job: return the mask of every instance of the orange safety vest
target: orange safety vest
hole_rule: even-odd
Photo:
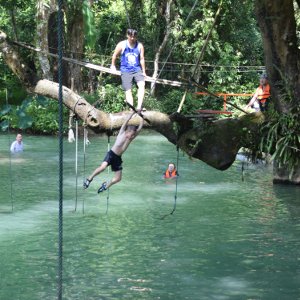
[[[257,98],[261,104],[265,103],[270,96],[271,95],[270,92],[270,86],[271,85],[267,84],[264,86],[260,85],[257,89],[257,94],[258,94]]]
[[[171,178],[177,176],[177,173],[176,169],[173,170],[171,174],[168,170],[169,169],[167,169],[164,174],[164,177],[167,178]]]

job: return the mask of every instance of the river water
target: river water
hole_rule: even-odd
[[[102,160],[107,150],[107,138],[93,137],[84,157],[82,139],[79,144],[78,163],[78,188],[76,189],[75,154],[75,144],[64,143],[64,196],[63,299],[278,299],[300,299],[300,188],[293,186],[273,186],[272,181],[272,171],[270,166],[249,164],[245,166],[244,182],[241,173],[241,162],[237,161],[229,170],[223,172],[215,170],[200,161],[192,160],[180,152],[178,189],[176,210],[173,215],[167,215],[173,210],[176,181],[164,181],[161,176],[170,160],[176,162],[176,148],[164,138],[151,132],[144,132],[130,146],[123,157],[123,181],[111,188],[109,193],[97,194],[97,189],[104,180],[110,178],[113,174],[106,171],[93,181],[89,189],[84,191],[81,186],[84,175],[88,175]],[[19,155],[9,156],[8,147],[14,136],[0,135],[0,174],[1,178],[0,211],[0,300],[57,299],[58,207],[58,143],[56,138],[48,137],[24,136],[25,151]]]

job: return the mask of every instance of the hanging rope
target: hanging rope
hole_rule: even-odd
[[[241,174],[242,172],[242,180],[244,183],[244,168],[245,170],[244,165],[244,160],[242,163]]]
[[[215,15],[214,21],[208,33],[203,46],[202,48],[199,56],[192,74],[190,78],[194,78],[195,75],[199,65],[204,55],[204,53],[208,44],[212,31],[216,24],[217,19],[220,13],[222,4],[222,0],[219,5],[218,9]],[[180,112],[185,101],[187,92],[188,92],[188,88],[186,86],[185,91],[179,106],[177,110],[177,113],[181,113]]]
[[[83,159],[83,181],[85,180],[86,176],[86,146],[90,143],[88,139],[88,132],[86,127],[86,123],[84,122],[83,126],[84,130],[83,136],[84,134],[83,143],[83,152],[84,150]],[[83,198],[82,207],[82,212],[84,215],[85,205],[85,198]]]
[[[169,52],[167,57],[164,62],[161,69],[160,70],[159,74],[157,76],[154,80],[154,81],[153,85],[151,89],[148,98],[152,93],[152,92],[155,87],[155,85],[159,79],[160,76],[163,70],[173,51],[175,47],[176,45],[177,47],[178,40],[181,35],[179,35],[175,41]],[[181,31],[182,33],[183,31],[183,29],[186,25],[190,17],[196,6],[198,2],[198,0],[195,0],[195,1],[189,13],[182,26]]]
[[[108,214],[109,200],[109,189],[110,191],[109,187],[107,190],[106,205],[106,215]],[[108,138],[107,151],[111,150],[110,149],[110,135],[107,136]],[[108,177],[109,177],[110,171],[110,166],[108,167],[107,168]]]
[[[63,2],[62,0],[58,0],[58,12],[57,16],[58,42],[58,73],[59,91],[58,95],[59,101],[58,111],[59,115],[59,211],[58,220],[59,224],[58,229],[59,233],[58,240],[58,277],[57,275],[58,283],[58,300],[62,300],[62,296],[63,290],[62,291],[63,273],[63,94],[62,90],[63,86],[62,82],[63,76],[62,62],[63,52],[63,15],[62,8]]]
[[[204,53],[206,49],[210,38],[213,30],[217,22],[218,17],[220,13],[223,2],[222,0],[221,1],[219,5],[218,9],[215,15],[213,23],[207,35],[200,53],[195,66],[191,77],[193,78],[195,75],[201,61],[204,55]]]
[[[179,169],[179,148],[178,146],[176,147],[177,151],[177,157],[176,162],[177,172],[175,188],[174,201],[173,208],[171,212],[162,216],[160,219],[162,220],[166,218],[167,216],[171,215],[175,212],[177,204],[177,199],[178,187]]]
[[[224,100],[222,98],[215,94],[211,92],[206,88],[197,82],[193,79],[192,80],[193,84],[198,87],[198,88],[204,92],[205,92],[209,95],[214,97],[219,100],[223,102]],[[241,108],[233,103],[228,101],[226,101],[226,104],[230,105],[240,111],[246,114],[248,114],[250,113],[246,111]]]
[[[75,191],[75,207],[74,211],[76,212],[77,208],[78,196],[78,119],[79,118],[75,117],[75,174],[76,178],[75,182],[76,186]]]
[[[10,186],[10,194],[11,208],[12,213],[14,209],[13,191],[12,173],[12,163],[10,147],[11,142],[10,139],[10,125],[9,118],[8,116],[7,132],[8,136],[9,158],[9,168]],[[6,87],[5,92],[6,104],[7,110],[8,108],[8,91]],[[5,73],[5,83],[7,79]]]

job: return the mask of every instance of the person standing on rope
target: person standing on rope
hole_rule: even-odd
[[[133,106],[132,84],[133,80],[136,82],[138,89],[138,97],[137,111],[141,113],[144,98],[145,88],[145,78],[146,74],[145,65],[144,52],[144,48],[143,44],[137,41],[137,31],[134,29],[127,29],[127,40],[122,41],[118,43],[115,49],[112,57],[111,68],[112,70],[116,70],[116,60],[119,55],[121,55],[121,60],[120,65],[122,85],[124,92],[125,90],[126,101]]]
[[[24,151],[23,150],[23,145],[22,136],[21,134],[17,134],[16,139],[11,145],[10,150],[12,153],[16,153]]]
[[[140,116],[140,122],[139,126],[128,125],[129,122],[135,113],[136,112],[132,112],[129,116],[124,123],[121,128],[114,144],[112,148],[107,153],[103,161],[100,166],[96,168],[92,174],[87,178],[84,181],[83,185],[84,189],[88,188],[93,178],[102,172],[110,165],[112,169],[115,173],[115,175],[111,181],[107,182],[103,182],[99,189],[98,188],[98,193],[102,192],[107,189],[112,185],[118,183],[122,178],[122,162],[121,155],[125,152],[129,145],[142,129],[144,121]]]
[[[260,84],[255,93],[245,108],[248,109],[248,108],[253,106],[253,108],[257,111],[261,111],[263,112],[267,110],[270,99],[271,94],[270,93],[270,86],[268,82],[268,78],[266,74],[262,74],[260,77]]]

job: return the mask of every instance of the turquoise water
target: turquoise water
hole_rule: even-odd
[[[175,181],[164,182],[161,178],[169,160],[176,162],[176,149],[163,137],[150,133],[143,133],[132,143],[123,157],[123,181],[111,188],[107,203],[107,192],[98,196],[96,192],[99,185],[113,174],[105,172],[94,181],[86,192],[81,187],[84,172],[82,139],[79,146],[77,209],[75,213],[76,188],[75,165],[75,144],[64,143],[64,220],[63,299],[300,299],[300,188],[291,186],[273,186],[271,167],[247,165],[245,172],[245,180],[241,181],[241,163],[237,162],[226,172],[214,170],[202,162],[192,160],[180,153],[177,207],[175,214],[162,218],[173,209],[175,186]],[[0,300],[57,299],[58,197],[58,144],[56,138],[24,136],[25,152],[11,157],[11,173],[8,147],[14,136],[0,135],[0,175],[1,181],[0,204]],[[103,138],[91,138],[91,145],[87,146],[85,173],[90,173],[103,158],[107,150],[107,139]],[[14,209],[11,213],[12,201]]]

